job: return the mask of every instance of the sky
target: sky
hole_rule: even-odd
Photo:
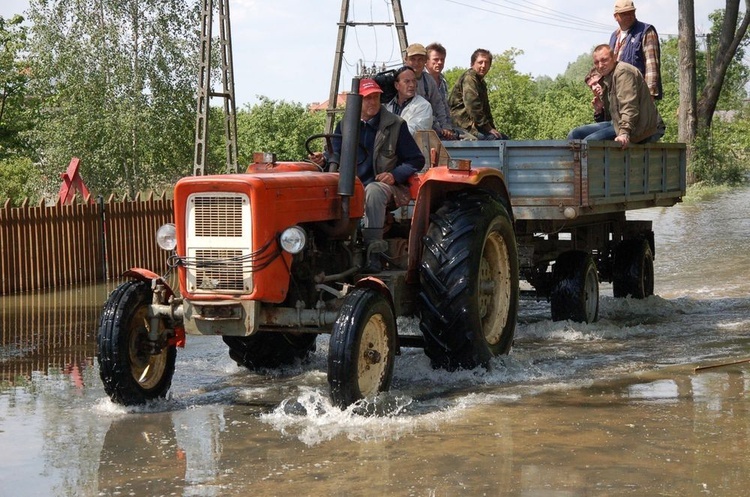
[[[616,26],[613,16],[613,0],[401,0],[408,42],[426,45],[437,40],[447,48],[446,68],[469,66],[471,53],[477,48],[486,48],[496,55],[514,47],[524,52],[516,58],[516,70],[535,76],[556,76],[564,72],[568,65],[600,43],[606,43]],[[260,95],[275,100],[307,104],[327,100],[330,92],[339,22],[342,10],[342,0],[229,0],[234,64],[235,96],[238,108],[256,103]],[[347,27],[340,91],[348,89],[361,64],[394,67],[400,63],[399,46],[395,28],[383,26]],[[678,34],[677,0],[635,0],[637,19],[654,25],[661,37]],[[384,22],[393,20],[390,0],[350,0],[348,22]],[[709,13],[726,5],[723,0],[695,0],[696,34],[705,34],[710,28]],[[0,0],[0,15],[7,18],[28,9],[28,0]],[[698,46],[702,48],[703,38],[698,38]],[[213,27],[214,36],[218,35],[218,27]]]

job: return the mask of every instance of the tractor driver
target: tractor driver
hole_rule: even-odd
[[[425,159],[412,136],[405,121],[383,107],[380,102],[381,89],[374,79],[361,79],[358,90],[363,99],[362,104],[357,165],[357,175],[365,187],[365,213],[363,233],[364,242],[368,246],[374,242],[383,239],[386,210],[389,206],[406,205],[410,198],[408,183],[409,178],[424,167]],[[372,274],[382,271],[382,266],[379,252],[371,254],[363,271]],[[339,155],[341,151],[341,122],[336,128],[332,142],[333,152]],[[310,155],[311,160],[320,166],[324,165],[325,157],[321,152]]]

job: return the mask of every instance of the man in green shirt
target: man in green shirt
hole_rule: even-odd
[[[471,60],[471,68],[463,73],[454,86],[449,99],[449,104],[452,120],[455,125],[466,130],[477,139],[482,140],[509,139],[508,137],[496,129],[492,116],[488,96],[488,91],[484,78],[491,68],[492,60],[492,54],[486,49],[476,49],[472,55]]]

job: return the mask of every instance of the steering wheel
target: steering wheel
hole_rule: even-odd
[[[341,137],[341,135],[335,134],[321,133],[312,135],[306,139],[304,146],[309,156],[315,153],[310,146],[312,142],[318,139],[325,139],[325,151],[332,153],[333,149],[332,140],[335,137]],[[363,163],[367,158],[369,154],[366,148],[360,143],[358,143],[358,149],[362,151],[363,159],[356,164],[359,165]],[[328,171],[328,164],[322,168]],[[339,168],[335,167],[332,171],[334,172]],[[338,162],[336,162],[337,166]]]
[[[332,141],[333,137],[337,135],[334,134],[323,133],[319,134],[314,134],[307,138],[304,144],[306,152],[311,156],[314,152],[311,148],[311,143],[318,139],[325,139],[325,150],[329,152],[333,150]]]

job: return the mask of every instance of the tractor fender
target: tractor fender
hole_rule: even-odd
[[[139,281],[150,282],[152,287],[156,284],[162,285],[164,289],[163,295],[165,300],[163,303],[167,303],[172,296],[174,296],[174,292],[170,285],[164,280],[162,276],[147,269],[134,267],[136,268],[131,268],[122,273],[122,277],[128,277]]]
[[[497,169],[485,167],[465,170],[452,170],[442,166],[428,169],[425,173],[419,175],[416,185],[412,185],[416,190],[414,210],[412,220],[412,227],[409,235],[408,250],[408,271],[407,282],[416,282],[418,265],[421,258],[421,240],[429,226],[431,214],[443,204],[449,193],[470,189],[480,189],[492,192],[505,207],[513,223],[514,219],[509,194],[503,173]]]
[[[395,316],[395,307],[392,294],[385,282],[380,279],[373,276],[368,276],[359,280],[354,284],[355,288],[367,288],[375,290],[382,294],[387,299],[389,304],[394,311]]]
[[[168,345],[184,348],[186,343],[186,335],[184,327],[182,323],[182,314],[175,312],[175,303],[169,300],[175,295],[173,290],[163,277],[145,268],[131,268],[122,273],[122,277],[128,277],[140,281],[151,283],[153,289],[158,283],[163,289],[159,294],[160,305],[155,303],[151,306],[155,308],[163,307],[162,311],[163,317],[169,317],[174,324],[173,328],[174,332],[168,339]]]
[[[416,202],[415,211],[426,209],[431,212],[441,205],[446,195],[450,192],[472,188],[478,188],[492,192],[497,195],[499,200],[503,203],[512,219],[513,217],[509,193],[503,173],[496,168],[483,167],[466,170],[452,170],[445,167],[435,167],[428,170],[423,174],[419,176],[419,183],[415,198]]]

